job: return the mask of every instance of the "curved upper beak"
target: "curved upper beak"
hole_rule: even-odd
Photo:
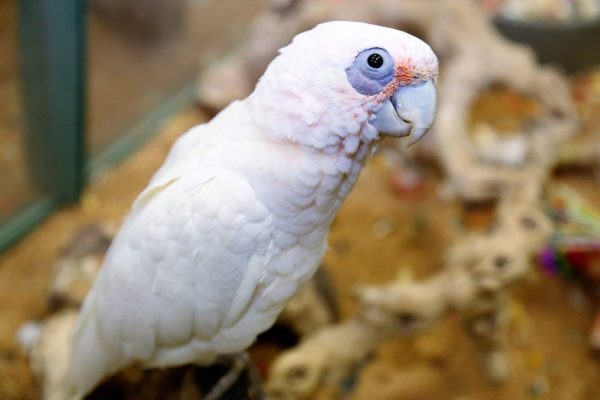
[[[399,137],[410,136],[409,145],[416,143],[428,131],[432,124],[434,119],[436,107],[436,95],[435,86],[432,79],[409,86],[400,86],[393,95],[384,103],[380,109],[369,122],[374,128],[378,130],[381,134],[394,137]]]

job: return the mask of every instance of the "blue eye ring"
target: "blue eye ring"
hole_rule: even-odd
[[[383,90],[395,77],[395,69],[393,60],[391,56],[385,49],[379,48],[372,48],[361,51],[356,57],[352,65],[346,69],[347,79],[352,86],[358,93],[369,96],[377,94]]]

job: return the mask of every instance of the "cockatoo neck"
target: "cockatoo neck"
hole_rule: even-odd
[[[319,90],[314,88],[307,91],[299,90],[307,85],[294,75],[278,73],[278,64],[273,62],[253,93],[244,102],[256,128],[257,134],[282,148],[281,154],[287,154],[289,168],[276,168],[288,171],[272,178],[270,187],[281,184],[284,189],[279,191],[284,197],[286,192],[307,193],[313,206],[309,208],[288,204],[287,208],[293,210],[294,215],[316,212],[321,216],[313,227],[315,240],[319,243],[324,240],[328,227],[339,207],[356,182],[366,159],[376,148],[380,134],[368,123],[370,115],[369,107],[362,106],[351,107],[349,101],[339,101],[345,93],[334,90],[338,95],[336,100],[325,94],[318,96]],[[267,204],[279,202],[270,191],[270,197],[265,200]]]

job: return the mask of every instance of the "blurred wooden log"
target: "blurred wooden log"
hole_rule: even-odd
[[[441,318],[458,313],[462,318],[465,332],[472,341],[485,373],[492,382],[503,382],[508,378],[510,370],[505,354],[505,317],[508,288],[526,274],[531,261],[552,232],[552,222],[540,211],[541,187],[528,185],[505,192],[498,205],[492,229],[481,233],[467,235],[448,249],[442,270],[427,279],[417,281],[401,276],[385,285],[363,287],[358,290],[360,306],[353,317],[304,337],[298,346],[282,353],[273,363],[266,386],[268,396],[274,399],[299,400],[312,398],[324,387],[333,387],[334,392],[348,390],[346,382],[353,381],[368,358],[383,341],[407,335],[416,335],[435,326]]]

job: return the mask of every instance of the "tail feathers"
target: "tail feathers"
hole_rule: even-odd
[[[70,369],[67,381],[67,386],[69,393],[69,400],[79,400],[92,391],[99,382],[108,375],[115,371],[114,361],[110,355],[103,346],[98,336],[98,329],[95,318],[88,316],[87,320],[82,323],[73,338],[73,344]]]

